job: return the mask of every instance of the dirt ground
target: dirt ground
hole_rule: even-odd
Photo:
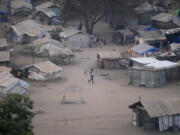
[[[122,52],[126,50],[132,46],[114,46],[110,43],[112,30],[106,25],[98,24],[94,31],[109,41],[107,46],[92,48],[82,49],[82,52],[75,52],[75,57],[76,63],[72,65],[60,66],[63,67],[62,78],[58,80],[44,82],[28,81],[31,85],[30,92],[30,97],[35,101],[35,110],[42,110],[46,112],[35,116],[33,121],[35,135],[151,135],[156,135],[161,133],[154,131],[144,131],[142,128],[132,127],[131,122],[132,115],[131,110],[127,108],[131,104],[137,101],[139,96],[141,96],[143,100],[148,100],[164,98],[177,97],[180,95],[180,86],[176,85],[176,82],[169,82],[165,87],[153,89],[128,85],[128,70],[101,70],[96,67],[96,56],[97,52],[101,51],[118,50]],[[19,47],[14,46],[19,54],[14,57],[16,63],[24,65],[32,64],[32,56],[23,55],[18,52]],[[86,104],[74,104],[62,105],[60,102],[65,94],[67,100],[77,101],[82,98],[85,100]],[[94,68],[95,78],[95,84],[88,83],[89,75],[87,72],[93,67]],[[44,59],[35,58],[35,63]],[[171,133],[163,133],[163,135],[168,135]],[[176,134],[175,132],[170,134]]]
[[[44,110],[46,113],[36,115],[33,121],[34,125],[34,130],[36,135],[55,135],[59,134],[64,135],[136,135],[160,134],[157,132],[147,132],[140,128],[132,127],[131,124],[131,110],[129,110],[127,106],[138,100],[138,96],[142,96],[142,100],[158,99],[163,98],[176,97],[180,95],[180,90],[176,83],[168,83],[165,87],[153,89],[128,85],[128,70],[103,70],[96,68],[96,52],[104,50],[112,50],[114,49],[122,51],[128,47],[121,47],[113,46],[109,47],[103,47],[97,48],[85,49],[81,52],[76,52],[76,59],[77,63],[73,65],[63,66],[62,78],[59,80],[47,82],[30,82],[31,86],[31,91],[30,95],[35,102],[35,110]],[[64,94],[68,100],[79,100],[82,96],[86,103],[87,104],[75,104],[63,105],[58,103],[62,100]],[[92,67],[93,67],[95,71],[95,85],[88,83],[89,75],[85,73]],[[104,73],[107,76],[103,76]],[[165,134],[170,134],[168,133],[162,133]]]

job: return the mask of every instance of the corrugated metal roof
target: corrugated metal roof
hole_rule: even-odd
[[[158,117],[171,115],[180,114],[180,98],[176,98],[168,99],[166,97],[166,99],[154,101],[143,101],[141,102],[144,107],[149,115],[152,117]]]
[[[10,59],[10,53],[5,51],[0,51],[0,62],[8,62]]]
[[[158,62],[160,61],[154,58],[148,57],[143,57],[141,58],[129,58],[132,60],[136,62],[144,65],[153,63]]]
[[[65,31],[60,33],[60,37],[67,38],[73,35],[80,33],[81,33],[83,32],[73,29],[65,29],[67,30],[63,30]]]
[[[141,55],[142,55],[149,50],[153,49],[157,49],[147,44],[141,43],[140,44],[136,45],[135,46],[131,48],[131,50]]]
[[[178,66],[180,64],[168,61],[164,60],[166,61],[159,61],[149,64],[148,64],[144,66],[158,69],[164,68],[162,69],[166,68],[169,68]]]
[[[13,26],[11,26],[13,30],[18,34],[16,35],[21,35],[26,34],[30,36],[35,37],[44,31],[45,31],[41,25],[37,23],[33,20],[26,20],[24,21],[19,23]]]
[[[63,69],[49,61],[44,61],[46,62],[42,62],[40,63],[34,64],[34,67],[38,68],[41,72],[48,73],[58,72],[62,70]]]
[[[142,37],[144,42],[153,41],[160,40],[158,41],[166,40],[166,38],[163,32],[159,30],[155,30],[153,31],[140,31],[138,32],[141,36]]]
[[[32,4],[28,2],[25,0],[12,0],[10,4],[11,4],[11,8],[13,9],[26,8],[32,9]]]
[[[99,52],[98,55],[103,59],[120,59],[121,57],[121,56],[120,52],[112,51],[110,52]]]
[[[8,46],[7,41],[6,39],[0,39],[0,47],[7,47]]]

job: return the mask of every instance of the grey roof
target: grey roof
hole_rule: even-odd
[[[59,37],[67,38],[76,34],[81,33],[83,33],[81,31],[73,29],[67,29],[65,30],[59,34],[61,36]]]
[[[163,32],[159,30],[155,30],[153,31],[140,31],[138,32],[143,39],[144,42],[153,41],[159,40],[158,41],[166,40],[166,38]]]
[[[155,48],[147,44],[141,43],[137,45],[135,45],[135,46],[131,48],[131,50],[139,54],[141,54],[153,48]]]
[[[25,0],[12,0],[10,4],[11,4],[11,8],[14,9],[24,8],[28,8],[32,10],[32,4],[28,2]]]
[[[168,98],[160,100],[148,101],[142,101],[140,102],[143,106],[145,110],[146,110],[150,117],[159,117],[171,115],[175,115],[180,114],[180,98],[175,98],[167,99]],[[136,107],[136,105],[138,102],[130,106],[130,108],[134,108],[131,106],[135,105]]]
[[[59,7],[59,5],[55,4],[54,3],[49,1],[50,2],[45,2],[35,7],[35,8],[37,11],[48,8],[52,6],[56,6]]]
[[[108,52],[99,52],[98,55],[103,59],[118,59],[122,58],[120,52],[112,51]]]

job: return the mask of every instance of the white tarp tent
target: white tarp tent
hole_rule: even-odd
[[[10,93],[26,94],[27,93],[27,89],[31,86],[28,83],[20,79],[14,77],[14,76],[7,72],[1,72],[0,75],[0,94],[2,95]]]

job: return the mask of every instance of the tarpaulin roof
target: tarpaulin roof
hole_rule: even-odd
[[[41,71],[41,72],[48,73],[58,72],[62,70],[62,68],[49,61],[45,61],[45,62],[38,63],[33,65],[35,67]]]
[[[28,2],[25,0],[12,0],[10,4],[11,4],[11,8],[13,9],[26,8],[32,9],[32,4]]]
[[[143,55],[145,53],[156,51],[156,52],[161,50],[159,50],[159,49],[149,45],[147,44],[141,43],[137,45],[135,45],[135,46],[131,48],[131,50],[141,55]]]
[[[156,59],[151,57],[142,57],[140,58],[129,58],[132,60],[136,62],[144,65],[154,63],[155,62],[157,62],[160,61]]]
[[[0,48],[3,47],[7,47],[8,46],[7,41],[7,40],[3,38],[4,39],[0,39]]]
[[[0,51],[0,62],[8,62],[10,59],[10,53],[7,51]]]
[[[149,64],[148,64],[144,66],[149,67],[157,69],[163,69],[161,68],[165,69],[163,68],[169,68],[178,66],[180,64],[168,61],[164,60],[166,61],[159,61]]]

